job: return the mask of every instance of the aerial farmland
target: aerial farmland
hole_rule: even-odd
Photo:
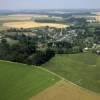
[[[94,0],[62,0],[1,0],[0,3],[0,100],[100,100],[100,1]]]

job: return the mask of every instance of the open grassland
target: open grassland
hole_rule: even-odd
[[[87,90],[78,86],[79,85],[92,90],[98,92],[100,92],[100,77],[99,79],[100,73],[99,74],[100,68],[100,57],[94,54],[88,53],[84,53],[86,54],[76,54],[62,55],[58,55],[51,60],[51,61],[44,65],[44,66],[50,70],[48,70],[44,68],[32,66],[16,63],[7,62],[3,61],[0,61],[0,100],[100,100],[100,95],[93,92]],[[76,85],[67,80],[67,79],[70,80],[78,85]]]
[[[21,64],[13,63],[2,61],[0,61],[0,100],[29,100],[29,98],[35,95],[39,92],[50,86],[55,83],[55,82],[59,80],[58,78],[50,73],[47,72],[39,68],[33,67],[35,66],[30,66]]]
[[[9,38],[6,38],[7,42],[9,45],[13,45],[19,43],[19,41],[18,40],[14,40]]]
[[[95,54],[87,53],[84,53],[80,54],[74,54],[56,55],[55,57],[45,64],[42,66],[52,71],[69,80],[76,84],[88,89],[89,89],[96,92],[100,93],[100,56],[99,56]]]
[[[63,80],[62,80],[58,82],[52,86],[42,92],[31,98],[29,99],[32,100],[100,100],[100,95],[98,95],[92,92],[84,90],[85,89],[82,89],[79,87],[75,85],[70,83],[71,82],[67,82]]]
[[[41,23],[29,21],[24,21],[26,22],[12,22],[4,23],[3,25],[4,27],[13,28],[28,28],[41,27],[49,26],[49,27],[62,28],[68,27],[68,25],[61,24],[49,23]]]

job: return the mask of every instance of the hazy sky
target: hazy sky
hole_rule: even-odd
[[[94,8],[100,8],[100,0],[0,0],[0,9],[48,9],[59,8],[66,9],[77,8],[75,9],[82,8],[87,8],[85,9],[89,8],[87,9]]]

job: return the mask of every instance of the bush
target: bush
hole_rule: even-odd
[[[39,65],[43,64],[49,60],[53,57],[55,56],[55,52],[52,50],[47,49],[46,51],[39,51],[29,57],[28,58],[26,62],[27,62],[27,64]]]

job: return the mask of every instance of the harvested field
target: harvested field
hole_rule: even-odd
[[[48,15],[44,15],[30,14],[15,14],[15,15],[1,16],[0,17],[0,21],[4,21],[2,20],[7,21],[13,21],[11,20],[20,21],[24,21],[31,20],[33,18],[48,18]]]
[[[94,16],[75,16],[75,18],[83,18],[96,22],[100,22],[100,15],[96,15]]]
[[[41,27],[47,26],[51,27],[60,28],[64,28],[69,26],[67,25],[61,24],[47,23],[41,23],[30,21],[27,21],[23,22],[12,22],[4,23],[3,25],[4,27],[15,28],[28,28]]]
[[[32,16],[0,16],[0,21],[14,21],[12,20],[16,21],[20,21],[31,20],[32,18]]]
[[[23,16],[24,17],[28,16],[38,18],[48,18],[50,16],[46,15],[34,14],[16,14],[12,15],[7,15],[10,16],[15,17],[13,16],[18,17]]]
[[[100,16],[97,16],[95,17],[96,21],[100,22]]]
[[[90,18],[92,18],[96,20],[96,22],[100,22],[100,15],[96,15],[98,16],[89,16],[88,18],[92,19]]]
[[[100,100],[100,96],[99,95],[89,91],[83,89],[75,85],[70,83],[71,82],[66,82],[63,80],[60,81],[56,83],[56,84],[52,86],[40,93],[36,96],[31,98],[30,100]]]

